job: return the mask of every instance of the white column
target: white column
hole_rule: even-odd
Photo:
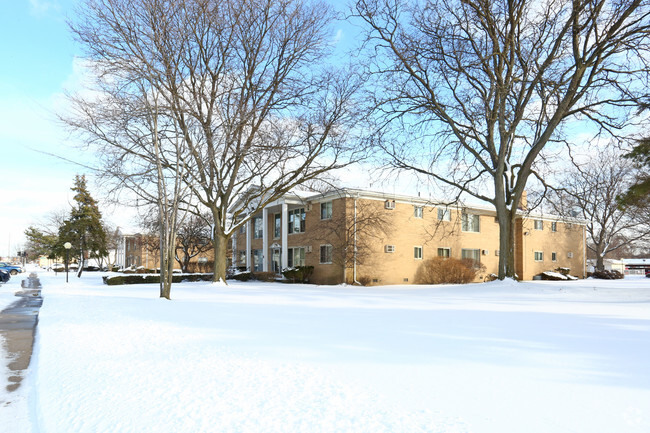
[[[284,269],[288,268],[288,226],[289,222],[288,217],[288,205],[285,203],[282,204],[281,234],[282,238],[281,239],[282,243],[281,248],[281,268]]]
[[[251,246],[252,238],[251,219],[249,219],[246,223],[246,264],[247,270],[251,271]]]
[[[262,219],[263,233],[262,264],[262,272],[268,272],[268,253],[269,249],[268,240],[269,239],[268,232],[268,208],[263,208]]]

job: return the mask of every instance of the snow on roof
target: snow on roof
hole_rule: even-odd
[[[632,259],[622,259],[622,262],[627,265],[650,265],[650,258],[636,258]]]

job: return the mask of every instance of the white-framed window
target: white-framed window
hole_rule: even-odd
[[[557,232],[557,222],[551,222],[551,231],[553,232]]]
[[[479,249],[462,249],[461,254],[461,258],[464,259],[470,259],[474,261],[476,268],[480,264],[481,250]]]
[[[536,219],[535,221],[534,219],[534,229],[537,230],[543,230],[543,221],[541,220]]]
[[[480,232],[480,215],[475,214],[462,213],[462,232]]]
[[[390,210],[395,209],[396,204],[395,201],[396,200],[386,200],[385,203],[385,209],[389,209]]]
[[[437,210],[438,216],[438,220],[441,221],[450,221],[450,210],[445,208],[438,208]]]
[[[544,261],[543,260],[543,252],[539,251],[535,251],[534,254],[534,260],[538,262]]]
[[[275,215],[274,213],[274,238],[276,238],[276,239],[281,237],[282,224],[281,223],[281,215],[280,213],[276,213]]]
[[[556,252],[552,252],[551,254],[551,258],[553,262],[556,262],[557,260],[557,254]]]
[[[423,206],[414,206],[414,217],[417,218],[423,218]]]
[[[254,249],[253,251],[252,249],[253,267],[253,271],[257,272],[262,271],[263,267],[263,262],[262,264],[263,258],[263,251],[260,249]]]
[[[320,216],[321,220],[325,220],[333,218],[332,217],[332,201],[327,201],[329,202],[324,202],[320,203]]]
[[[305,232],[305,216],[306,216],[304,208],[299,208],[288,211],[289,218],[288,225],[288,234],[297,233],[301,233]]]
[[[393,245],[385,245],[385,252],[388,253],[394,253],[395,251],[395,246]]]
[[[288,267],[291,268],[299,266],[305,266],[305,247],[293,247],[288,249]]]
[[[261,217],[254,217],[253,220],[253,238],[256,239],[261,239],[263,236],[263,222]]]
[[[450,248],[441,247],[443,248],[438,248],[437,251],[438,257],[447,258],[451,257],[450,256]]]
[[[423,255],[422,247],[420,246],[415,246],[414,249],[414,259],[422,259],[422,253]]]
[[[326,244],[328,245],[321,245],[320,248],[320,264],[331,264],[332,262],[332,245]]]

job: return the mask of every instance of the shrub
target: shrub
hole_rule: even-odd
[[[252,277],[257,280],[259,281],[268,282],[274,282],[276,279],[276,273],[272,271],[267,271],[269,272],[256,272],[252,273]]]
[[[603,270],[601,271],[597,270],[592,273],[593,278],[602,279],[623,279],[624,275],[620,272],[616,270]]]
[[[555,269],[555,272],[557,272],[565,276],[568,276],[570,272],[570,268],[563,267],[559,267]]]
[[[415,282],[418,284],[466,284],[475,281],[479,274],[485,270],[485,266],[481,264],[477,264],[474,260],[436,257],[425,261],[421,264],[417,272]]]
[[[284,270],[282,273],[285,278],[293,283],[307,283],[312,275],[314,270],[314,266],[297,266],[297,267]]]
[[[371,277],[367,276],[362,276],[357,278],[358,283],[362,285],[363,286],[370,286],[372,281]]]
[[[229,276],[227,276],[227,279],[233,279],[239,281],[249,281],[252,277],[252,273],[247,271],[243,272],[235,273]]]

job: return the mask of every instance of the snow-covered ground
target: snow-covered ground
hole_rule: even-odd
[[[158,285],[104,286],[98,273],[85,273],[82,280],[40,271],[44,299],[30,372],[19,391],[9,396],[0,377],[0,402],[13,399],[17,404],[0,405],[0,431],[45,433],[92,432],[249,432],[253,433],[328,432],[479,432],[590,432],[650,432],[650,278],[632,277],[617,281],[499,282],[461,286],[400,286],[368,287],[295,285],[232,282],[227,286],[198,283],[176,284],[172,290],[173,301],[158,299]],[[5,292],[20,285],[14,281],[0,288],[0,306],[9,298]],[[29,411],[25,419],[17,415],[21,407]]]

